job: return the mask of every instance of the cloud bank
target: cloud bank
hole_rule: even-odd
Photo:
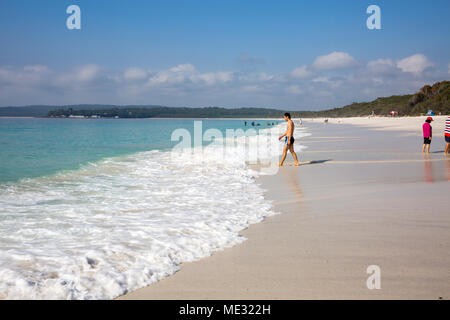
[[[446,79],[450,73],[450,64],[439,71],[435,64],[422,54],[416,53],[398,60],[383,57],[367,62],[358,60],[348,53],[335,51],[315,58],[311,64],[300,63],[287,72],[277,73],[264,72],[254,68],[245,71],[239,70],[201,71],[191,63],[182,63],[164,70],[151,70],[138,66],[133,66],[117,71],[93,64],[80,65],[64,71],[54,71],[50,66],[40,65],[28,65],[20,67],[0,66],[0,100],[2,105],[55,104],[102,103],[107,104],[156,104],[172,106],[209,106],[213,105],[231,107],[249,106],[272,107],[288,109],[314,109],[343,106],[354,101],[367,101],[382,96],[411,93],[417,90],[425,84]],[[262,59],[242,55],[237,59],[242,63],[266,65]]]

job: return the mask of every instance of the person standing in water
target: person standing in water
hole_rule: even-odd
[[[426,153],[430,153],[430,146],[432,138],[432,131],[431,122],[433,121],[432,117],[428,117],[423,125],[423,133],[424,141],[422,149],[422,152],[425,152],[427,149]]]
[[[284,115],[284,119],[288,124],[286,132],[281,136],[279,138],[280,141],[284,136],[285,138],[285,144],[281,161],[279,164],[280,168],[282,166],[285,160],[287,153],[288,149],[290,151],[295,161],[295,166],[299,165],[296,153],[294,151],[294,141],[295,141],[293,136],[294,130],[294,124],[289,113],[285,113]]]

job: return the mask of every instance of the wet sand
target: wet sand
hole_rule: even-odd
[[[450,299],[450,200],[450,156],[443,155],[444,141],[440,128],[433,124],[435,137],[431,146],[432,153],[427,157],[420,152],[422,140],[419,132],[372,130],[367,127],[342,124],[326,124],[316,121],[305,123],[313,135],[295,142],[309,147],[299,154],[302,164],[299,168],[292,166],[292,159],[289,154],[286,165],[275,175],[259,177],[257,182],[267,191],[266,197],[272,200],[276,211],[283,213],[272,217],[241,232],[248,240],[238,246],[215,253],[210,257],[195,262],[183,263],[177,273],[159,282],[127,294],[118,299],[414,299]],[[371,265],[378,265],[381,271],[381,289],[368,290],[366,268]]]

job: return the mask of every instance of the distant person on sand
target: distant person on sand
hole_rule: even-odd
[[[289,150],[294,158],[295,162],[295,166],[299,165],[296,153],[294,151],[294,141],[295,141],[293,136],[294,130],[294,124],[289,113],[285,113],[284,116],[284,120],[288,122],[287,130],[286,131],[283,135],[279,137],[279,141],[280,140],[284,137],[285,137],[285,145],[281,161],[279,164],[280,168],[282,166],[285,160],[287,153],[288,149]]]
[[[443,153],[447,154],[445,155],[450,154],[450,116],[446,119],[445,124],[445,129],[444,131],[446,144],[445,148],[445,152]]]
[[[427,151],[426,152],[429,153],[430,153],[430,146],[432,138],[432,131],[431,122],[433,121],[432,117],[428,117],[423,125],[423,133],[424,141],[422,149],[422,153],[423,151],[424,153],[426,148]]]

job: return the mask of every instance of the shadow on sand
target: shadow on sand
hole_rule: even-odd
[[[334,160],[332,159],[328,159],[324,160],[315,160],[309,161],[305,163],[302,163],[301,166],[307,165],[318,164],[324,163],[330,161]]]

